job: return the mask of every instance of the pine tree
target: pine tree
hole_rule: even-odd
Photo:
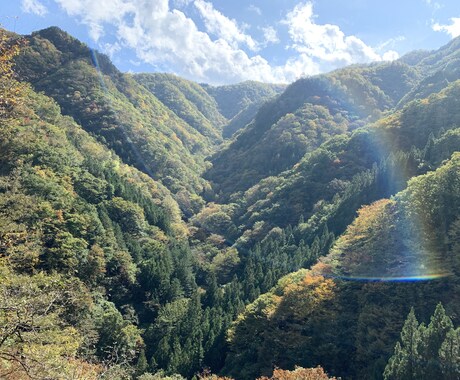
[[[422,376],[427,379],[432,379],[441,376],[441,370],[438,355],[439,350],[449,331],[453,330],[453,325],[451,319],[444,313],[446,312],[440,302],[437,306],[429,324],[427,328],[423,330],[422,337],[422,341],[420,350],[422,355],[422,360],[424,363],[424,369]]]
[[[135,372],[137,377],[138,376],[139,376],[146,372],[148,369],[148,364],[147,359],[145,353],[146,352],[142,349],[140,352],[137,362]]]
[[[446,380],[455,380],[460,378],[460,328],[455,329],[457,330],[452,330],[447,334],[445,339],[441,346],[439,352],[440,364],[443,377]]]
[[[384,380],[410,380],[455,379],[460,378],[460,329],[454,330],[452,321],[446,314],[443,306],[439,303],[437,306],[428,326],[422,324],[419,326],[413,310],[411,310],[404,324],[401,334],[401,343],[397,342],[393,356],[389,360],[384,372]]]
[[[418,379],[417,375],[419,358],[418,347],[420,339],[419,325],[412,307],[404,325],[401,334],[401,344],[397,341],[394,354],[390,359],[384,373],[384,380],[414,380]]]

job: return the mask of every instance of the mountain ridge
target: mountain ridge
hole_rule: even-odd
[[[253,82],[215,87],[192,82],[169,74],[122,74],[108,59],[57,28],[49,28],[24,37],[28,43],[16,58],[17,95],[0,92],[14,103],[0,118],[0,307],[0,323],[12,328],[0,331],[0,365],[0,376],[25,376],[24,367],[35,377],[57,377],[79,372],[88,378],[132,379],[191,378],[205,369],[243,379],[272,375],[274,365],[283,368],[323,366],[331,375],[352,378],[381,379],[410,305],[425,322],[440,301],[458,326],[459,188],[460,115],[458,106],[460,79],[456,77],[460,38],[433,52],[415,52],[395,62],[355,65],[314,77],[303,78],[285,88]],[[11,60],[19,37],[1,33],[2,54]],[[18,337],[13,324],[32,313],[38,317]],[[425,276],[431,280],[411,283],[393,280]],[[11,65],[0,66],[16,85]]]

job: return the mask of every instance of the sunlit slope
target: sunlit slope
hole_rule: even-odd
[[[228,121],[220,113],[216,102],[201,86],[194,82],[189,81],[171,74],[147,73],[145,74],[135,74],[134,79],[144,86],[158,98],[165,105],[188,124],[196,129],[203,135],[210,138],[212,142],[217,143],[222,141],[222,126]]]
[[[460,82],[454,82],[444,90],[425,99],[411,102],[402,110],[394,113],[365,128],[357,130],[349,135],[336,136],[306,155],[291,169],[274,176],[267,177],[234,199],[238,199],[235,215],[235,225],[241,226],[242,232],[258,223],[257,227],[266,233],[275,226],[284,227],[297,224],[301,216],[309,226],[326,223],[337,233],[341,233],[347,224],[351,222],[355,211],[359,206],[390,195],[404,188],[407,180],[413,176],[437,167],[443,159],[447,159],[455,151],[460,150],[458,139],[453,131],[460,126],[459,100]]]
[[[43,91],[59,104],[64,114],[71,116],[87,130],[96,136],[100,141],[113,150],[127,163],[131,164],[164,184],[175,193],[183,190],[200,193],[206,182],[199,177],[204,168],[203,157],[211,151],[212,140],[178,117],[143,86],[138,83],[129,75],[120,73],[111,63],[107,57],[91,50],[80,42],[57,28],[49,28],[33,34],[28,39],[29,43],[17,60],[17,68],[22,79],[30,81],[36,90]]]
[[[447,44],[436,51],[426,52],[414,52],[402,57],[400,60],[409,63],[421,75],[421,79],[419,83],[400,100],[398,107],[400,108],[412,100],[424,98],[432,94],[440,91],[454,81],[460,79],[460,38],[455,38]]]

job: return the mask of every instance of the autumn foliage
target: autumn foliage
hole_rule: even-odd
[[[4,119],[8,117],[14,108],[18,103],[21,97],[23,91],[24,85],[17,81],[15,77],[15,73],[13,69],[14,65],[14,57],[19,54],[20,48],[23,44],[23,40],[19,39],[14,40],[7,34],[5,30],[0,29],[0,119]]]
[[[296,367],[293,371],[279,369],[275,369],[271,377],[262,377],[257,380],[337,380],[337,377],[329,377],[322,367],[319,366],[315,368],[308,368]]]

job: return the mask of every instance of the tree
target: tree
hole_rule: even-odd
[[[261,377],[256,380],[338,380],[334,377],[329,377],[322,367],[319,366],[315,368],[308,368],[296,367],[293,371],[278,369],[277,367],[274,371],[273,374],[270,378],[266,377]]]
[[[440,372],[440,365],[438,355],[439,350],[447,335],[447,333],[453,330],[453,324],[450,318],[446,314],[444,309],[441,303],[439,303],[436,308],[434,313],[427,328],[422,330],[422,342],[420,350],[422,354],[422,361],[426,362],[425,376],[428,377],[436,375]]]
[[[439,353],[441,369],[445,380],[454,380],[460,378],[460,328],[455,329],[448,332],[445,339],[440,348]]]
[[[460,342],[459,329],[454,330],[451,319],[447,316],[441,302],[437,306],[428,326],[418,323],[412,308],[404,324],[401,334],[401,343],[397,342],[395,347],[394,354],[389,360],[384,372],[384,380],[409,380],[452,379],[457,379],[460,373],[460,363],[459,348]]]
[[[14,108],[18,105],[23,94],[24,89],[24,85],[19,82],[15,79],[15,73],[13,69],[14,65],[14,57],[18,55],[21,47],[24,42],[20,39],[13,39],[5,30],[0,28],[0,121],[10,117]]]
[[[40,273],[30,276],[15,274],[0,261],[0,378],[5,379],[40,378],[75,378],[96,379],[101,369],[97,366],[86,363],[77,357],[77,353],[82,341],[80,333],[65,321],[65,313],[67,308],[72,308],[74,303],[81,303],[81,299],[72,288],[72,282],[64,279],[58,275],[47,275]]]

